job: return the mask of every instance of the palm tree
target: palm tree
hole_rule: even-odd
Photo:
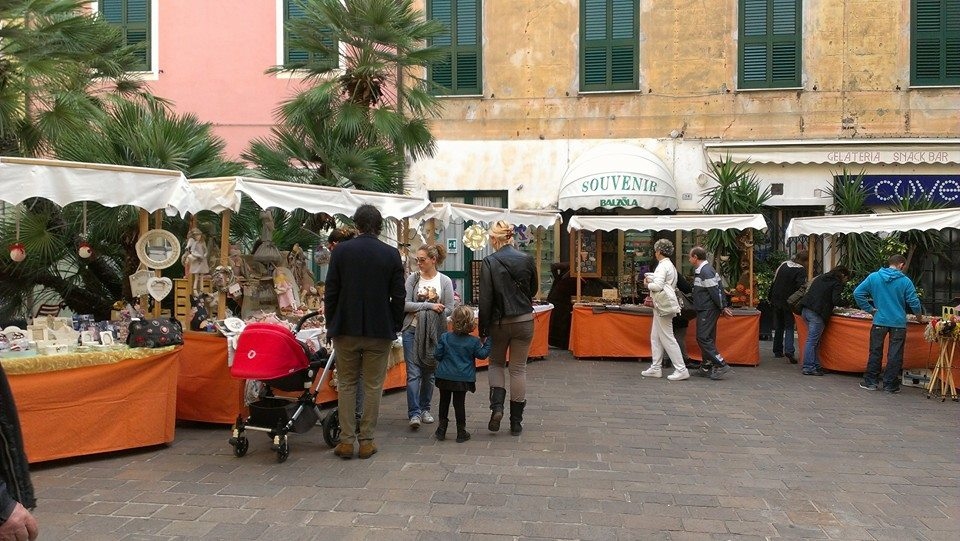
[[[721,161],[710,163],[708,175],[717,184],[702,193],[701,200],[705,199],[704,210],[705,214],[747,214],[760,213],[771,196],[769,187],[761,189],[761,184],[748,162],[736,162],[728,155]],[[746,247],[747,237],[744,233],[731,230],[715,230],[708,233],[705,247],[714,253],[719,262],[718,267],[730,283],[737,283],[740,274],[742,251]]]
[[[103,118],[104,104],[119,96],[134,96],[142,93],[143,83],[127,74],[138,62],[136,55],[137,47],[125,45],[119,29],[90,14],[85,8],[88,0],[0,0],[0,133],[0,155],[38,156],[49,154],[52,142],[69,134],[86,130],[91,119]]]
[[[442,53],[426,44],[443,30],[439,23],[425,19],[422,13],[413,9],[411,0],[350,0],[305,0],[297,3],[304,15],[289,22],[291,46],[305,52],[304,60],[273,67],[267,71],[302,74],[308,84],[307,88],[281,105],[278,111],[279,124],[269,138],[255,140],[243,157],[256,165],[260,174],[268,178],[316,184],[354,187],[375,191],[402,193],[407,155],[413,159],[431,155],[435,141],[428,129],[428,119],[438,113],[438,99],[430,93],[423,76],[430,61],[442,60]]]
[[[0,259],[0,320],[22,315],[23,306],[32,306],[39,299],[31,298],[37,285],[53,298],[58,297],[75,312],[95,314],[100,319],[106,319],[115,300],[130,296],[128,276],[136,270],[139,263],[135,255],[139,210],[130,206],[108,208],[92,203],[76,203],[60,208],[46,200],[34,199],[23,204],[20,223],[20,237],[30,257],[18,265],[5,258]],[[52,148],[58,157],[75,161],[118,164],[179,170],[189,177],[226,176],[239,174],[243,166],[223,158],[224,142],[212,134],[212,126],[191,115],[174,115],[161,102],[120,102],[102,119],[83,132],[75,132],[59,137]],[[87,260],[78,257],[77,246],[85,229],[95,255]],[[14,218],[8,215],[0,227],[0,235],[5,245],[14,239]],[[179,217],[165,217],[164,228],[185,237],[186,224]],[[210,233],[216,233],[218,221],[210,212],[198,217],[199,224]],[[86,206],[86,225],[82,218]]]

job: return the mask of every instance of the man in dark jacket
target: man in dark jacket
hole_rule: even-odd
[[[801,315],[807,324],[807,339],[804,347],[802,371],[803,375],[824,376],[818,353],[819,342],[835,306],[840,304],[842,291],[845,283],[849,280],[850,273],[844,265],[838,265],[834,269],[815,278],[801,301],[802,309]]]
[[[711,365],[709,376],[712,380],[720,380],[729,372],[730,368],[718,351],[716,345],[716,333],[717,323],[721,314],[729,316],[733,314],[725,305],[720,276],[709,263],[705,249],[699,246],[693,248],[689,253],[689,261],[694,268],[695,275],[692,294],[694,303],[694,307],[697,311],[697,327],[696,332],[698,344],[701,350],[703,365]]]
[[[360,235],[332,251],[325,287],[324,306],[328,338],[333,340],[338,371],[338,403],[342,442],[333,450],[336,455],[346,459],[353,458],[354,437],[359,439],[359,458],[368,458],[378,451],[373,440],[379,414],[380,402],[391,346],[401,328],[405,296],[403,270],[399,252],[378,239],[383,219],[378,209],[371,205],[361,205],[352,217]],[[360,422],[359,436],[355,436],[355,418],[357,383],[361,371],[363,375],[363,411]]]
[[[24,450],[17,411],[5,372],[0,365],[0,539],[11,539],[36,540],[38,528],[36,520],[27,509],[35,507],[36,503],[29,473],[27,460]]]
[[[808,261],[808,250],[799,250],[791,260],[784,261],[776,270],[769,292],[768,299],[773,309],[773,353],[776,358],[786,357],[792,365],[798,362],[795,356],[794,337],[794,320],[792,311],[787,301],[791,294],[799,290],[806,282],[806,271],[805,266]]]

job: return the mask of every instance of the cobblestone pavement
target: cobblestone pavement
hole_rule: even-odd
[[[760,367],[736,367],[727,380],[717,382],[696,378],[682,382],[642,379],[639,372],[649,364],[630,361],[576,361],[566,352],[552,350],[549,359],[529,364],[526,418],[522,436],[487,432],[486,374],[478,374],[478,392],[467,397],[470,442],[434,441],[430,424],[413,433],[406,426],[404,392],[391,392],[384,398],[377,442],[380,452],[368,460],[336,458],[323,442],[320,428],[292,437],[290,460],[279,465],[265,435],[253,433],[248,456],[234,458],[226,426],[180,425],[171,446],[37,465],[32,473],[40,502],[37,512],[43,540],[263,539],[285,540],[374,539],[378,541],[412,539],[740,539],[809,538],[854,540],[959,539],[960,531],[960,404],[925,399],[920,389],[907,387],[898,395],[864,391],[852,375],[801,376],[798,367],[765,354]]]

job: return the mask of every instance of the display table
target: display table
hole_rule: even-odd
[[[652,356],[650,337],[653,315],[650,308],[637,312],[615,311],[595,311],[593,306],[578,304],[573,309],[570,339],[570,348],[575,358],[608,357],[624,357],[635,358]],[[717,348],[729,364],[754,366],[760,363],[759,340],[760,313],[755,310],[736,310],[733,317],[720,317],[717,328]],[[701,355],[696,340],[696,320],[689,322],[685,343],[689,357],[700,361]]]
[[[872,319],[853,318],[836,315],[832,315],[821,338],[818,352],[823,369],[841,372],[861,373],[865,371],[869,355],[870,330],[872,325]],[[939,345],[925,341],[924,336],[925,324],[908,322],[904,352],[903,369],[924,368],[933,368],[939,353]],[[799,316],[794,316],[798,337],[797,347],[798,357],[801,361],[807,336],[806,322]],[[955,358],[953,367],[954,379],[960,382],[960,360]],[[888,338],[885,342],[882,363],[886,365],[887,348]]]
[[[549,337],[550,319],[554,307],[553,303],[544,305],[534,305],[534,335],[528,355],[529,358],[544,358],[548,355],[549,347],[548,341]]]
[[[186,331],[184,335],[184,344],[182,352],[177,387],[176,419],[215,423],[233,423],[238,415],[244,408],[244,381],[231,376],[227,361],[227,351],[226,338],[217,333]]]
[[[31,463],[167,443],[174,440],[177,378],[181,347],[170,347],[153,350],[128,350],[108,359],[101,353],[46,356],[27,359],[6,359],[2,361],[16,402],[27,456]],[[51,369],[51,359],[43,357],[61,357],[71,368]],[[28,371],[24,365],[29,362],[34,365]]]

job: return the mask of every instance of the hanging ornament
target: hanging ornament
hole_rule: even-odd
[[[86,260],[92,256],[92,247],[88,241],[87,228],[87,211],[86,202],[83,202],[82,228],[82,232],[80,236],[80,241],[78,245],[78,256]]]
[[[17,211],[15,224],[16,234],[16,241],[10,245],[10,256],[13,261],[17,263],[24,261],[26,257],[25,247],[23,243],[21,243],[19,239],[20,233],[20,213]]]
[[[464,246],[474,251],[482,250],[487,245],[488,231],[479,224],[474,224],[464,230],[463,238],[462,239]]]
[[[10,245],[10,257],[14,262],[18,263],[23,261],[26,257],[25,248],[23,243],[19,242],[16,242]]]
[[[90,258],[92,254],[92,248],[88,241],[84,240],[81,240],[78,245],[78,254],[80,258],[86,259]]]

